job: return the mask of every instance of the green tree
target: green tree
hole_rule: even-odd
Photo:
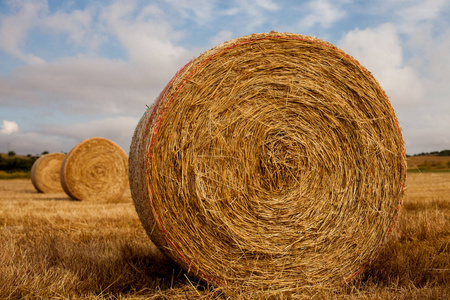
[[[438,155],[441,156],[450,156],[450,150],[442,150],[444,151],[440,151]]]

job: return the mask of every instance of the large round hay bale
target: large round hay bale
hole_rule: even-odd
[[[78,200],[111,200],[119,198],[125,191],[128,186],[128,158],[126,153],[116,144],[108,139],[98,137],[94,137],[85,140],[76,145],[67,155],[63,162],[61,169],[61,183],[64,190],[71,198]]]
[[[405,180],[405,152],[401,131],[393,109],[384,91],[370,73],[352,57],[327,42],[307,36],[272,32],[241,37],[222,44],[204,53],[180,70],[161,93],[154,106],[146,111],[135,130],[130,151],[130,185],[137,212],[147,232],[158,247],[192,274],[214,285],[227,288],[278,291],[293,291],[302,287],[340,285],[350,280],[372,259],[392,228],[400,206]]]
[[[31,179],[32,183],[38,192],[45,193],[54,193],[63,192],[60,180],[60,171],[62,163],[66,155],[62,153],[49,153],[39,157],[33,164],[31,171]]]

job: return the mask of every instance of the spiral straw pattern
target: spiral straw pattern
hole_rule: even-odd
[[[49,153],[39,157],[33,164],[31,171],[31,180],[33,185],[38,192],[45,193],[53,193],[64,192],[60,180],[60,171],[62,163],[66,155],[62,153]]]
[[[119,198],[124,193],[128,186],[128,158],[126,153],[116,144],[108,139],[98,137],[94,137],[85,140],[76,145],[67,155],[63,162],[61,170],[61,183],[64,190],[71,198],[78,200],[111,200]]]
[[[315,38],[294,34],[272,32],[247,36],[228,41],[204,53],[180,70],[161,93],[155,104],[146,111],[135,130],[130,150],[130,185],[137,212],[146,231],[160,249],[192,274],[218,287],[236,290],[294,291],[303,287],[341,285],[355,276],[372,259],[392,228],[401,203],[406,172],[404,143],[399,125],[388,97],[373,76],[353,58],[331,44]]]

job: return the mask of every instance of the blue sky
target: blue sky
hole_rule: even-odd
[[[283,0],[228,0],[90,1],[68,0],[0,0],[0,152],[11,150],[21,154],[36,154],[46,151],[68,151],[80,141],[93,136],[103,136],[117,143],[127,152],[135,126],[141,116],[178,69],[203,52],[229,39],[257,32],[282,31],[314,36],[332,43],[356,58],[373,73],[389,96],[402,127],[408,155],[450,148],[450,0],[321,0],[305,1]]]

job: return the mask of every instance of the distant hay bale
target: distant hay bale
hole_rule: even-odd
[[[76,145],[67,155],[63,162],[61,170],[61,183],[64,190],[71,198],[79,200],[110,200],[119,198],[124,193],[128,186],[128,158],[126,154],[118,145],[107,139],[98,137],[94,137],[85,140]]]
[[[241,37],[222,44],[204,53],[180,70],[161,93],[154,105],[146,111],[135,130],[130,150],[130,187],[137,212],[146,231],[160,249],[192,274],[216,286],[236,290],[294,291],[305,287],[340,286],[355,277],[373,257],[392,229],[400,207],[406,171],[404,143],[395,113],[384,91],[370,73],[353,58],[334,46],[321,40],[301,35],[272,32]]]
[[[62,163],[66,155],[62,153],[50,153],[41,156],[35,161],[31,169],[31,179],[32,183],[38,192],[45,193],[54,193],[63,192],[60,180],[60,171]]]

